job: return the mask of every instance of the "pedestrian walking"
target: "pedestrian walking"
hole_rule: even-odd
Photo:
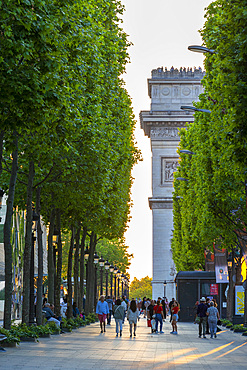
[[[207,308],[206,316],[207,315],[209,327],[211,338],[213,338],[213,335],[216,339],[217,335],[216,336],[217,328],[217,320],[220,319],[219,313],[217,308],[214,306],[214,302],[212,301],[210,302],[210,306],[211,307]]]
[[[115,319],[116,327],[116,338],[120,332],[120,338],[122,335],[122,324],[124,316],[125,310],[124,306],[121,303],[121,302],[120,298],[118,298],[115,303],[114,307],[113,308],[113,315]]]
[[[96,309],[96,314],[98,314],[98,316],[100,323],[101,333],[105,332],[105,321],[107,317],[109,314],[109,309],[108,304],[105,300],[104,295],[100,296],[100,299],[97,304]]]
[[[130,330],[130,337],[132,337],[132,327],[134,324],[134,336],[136,336],[137,319],[138,321],[139,319],[139,311],[136,304],[135,300],[132,300],[130,304],[130,306],[127,312],[127,318],[129,322]]]
[[[142,304],[142,309],[144,316],[145,319],[146,315],[146,308],[145,307],[146,297],[147,296],[143,297]]]
[[[207,314],[206,316],[207,308],[206,301],[205,297],[202,297],[200,300],[201,303],[198,306],[197,311],[196,318],[199,317],[199,337],[200,339],[202,334],[203,334],[203,338],[206,338],[206,326]]]
[[[122,321],[123,325],[124,323],[125,317],[127,309],[127,304],[125,300],[125,298],[126,297],[122,296],[122,300],[121,304],[124,308],[124,315]]]
[[[161,334],[165,332],[162,331],[163,318],[164,320],[163,308],[160,299],[158,299],[156,304],[153,309],[153,313],[155,314],[156,326],[156,333],[158,333],[158,323],[160,323],[160,332]]]
[[[209,329],[208,317],[206,320],[206,334],[210,334]],[[206,298],[206,303],[208,309],[210,306],[210,298]]]
[[[110,325],[111,323],[111,318],[113,311],[113,298],[112,300],[110,296],[108,296],[106,300],[107,304],[108,302],[109,314],[107,320],[107,325]]]
[[[177,327],[178,317],[178,313],[180,309],[178,302],[175,300],[171,308],[172,316],[172,330],[171,334],[173,334],[177,335]]]
[[[171,309],[175,300],[175,298],[171,298],[173,299],[169,302],[169,308],[170,318],[170,322],[172,322],[172,314]]]
[[[165,296],[164,299],[163,298],[161,302],[163,309],[164,319],[166,319],[166,307]]]
[[[153,329],[152,324],[152,320],[156,321],[155,320],[153,317],[153,309],[155,305],[154,302],[154,300],[151,300],[151,302],[148,307],[147,311],[147,315],[148,327],[151,327],[151,332],[153,333],[155,330],[155,326]],[[156,323],[155,324],[156,326]]]

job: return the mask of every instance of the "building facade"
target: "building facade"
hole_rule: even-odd
[[[200,92],[202,92],[201,80],[205,73],[200,69],[174,69],[173,67],[169,70],[161,68],[152,70],[152,76],[148,81],[148,91],[151,102],[151,106],[149,111],[141,111],[140,116],[141,127],[146,135],[151,139],[152,161],[152,195],[149,199],[149,205],[152,211],[153,219],[153,278],[152,282],[153,298],[166,296],[170,299],[175,296],[175,284],[174,280],[176,272],[172,257],[171,244],[173,225],[173,202],[172,198],[174,173],[177,169],[179,157],[177,151],[179,143],[179,129],[185,127],[186,123],[193,123],[193,114],[188,111],[184,111],[179,108],[183,105],[192,106],[194,101],[198,101]],[[166,280],[166,286],[163,284]]]

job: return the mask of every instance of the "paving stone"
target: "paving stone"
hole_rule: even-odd
[[[99,324],[93,324],[68,334],[40,339],[40,343],[23,343],[17,348],[7,348],[5,352],[0,353],[0,368],[6,370],[30,370],[41,369],[52,370],[72,370],[83,369],[87,370],[94,369],[107,370],[114,369],[123,370],[135,369],[156,370],[160,369],[177,370],[201,368],[209,370],[217,368],[217,370],[232,370],[234,363],[237,370],[246,370],[247,354],[247,338],[228,331],[222,331],[216,339],[207,339],[203,340],[198,338],[197,326],[190,323],[178,323],[179,335],[169,335],[171,328],[169,322],[165,322],[164,327],[165,334],[151,335],[150,328],[146,328],[146,319],[141,319],[139,323],[136,338],[130,338],[127,321],[124,326],[122,337],[115,338],[115,325],[107,326],[107,331],[103,335],[99,333]]]

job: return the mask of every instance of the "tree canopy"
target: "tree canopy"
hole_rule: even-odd
[[[203,38],[204,46],[214,50],[214,54],[207,54],[205,60],[206,75],[202,82],[205,90],[196,106],[200,108],[209,109],[211,113],[196,112],[194,122],[180,131],[181,140],[179,149],[188,149],[195,154],[180,154],[180,166],[175,178],[184,177],[189,181],[180,181],[175,179],[174,206],[174,229],[172,247],[175,264],[178,270],[204,269],[204,259],[203,252],[204,248],[212,248],[214,242],[228,248],[237,242],[235,230],[243,230],[246,226],[246,172],[247,168],[246,153],[246,115],[247,111],[246,52],[247,33],[246,22],[247,18],[246,1],[236,0],[226,2],[222,0],[217,0],[210,4],[205,15],[206,21],[201,33]]]
[[[149,278],[147,275],[146,277],[139,279],[138,279],[135,277],[131,283],[130,288],[130,298],[135,298],[133,299],[139,298],[137,299],[141,298],[141,299],[146,296],[147,298],[151,298],[152,296],[152,283],[151,285],[152,278]]]

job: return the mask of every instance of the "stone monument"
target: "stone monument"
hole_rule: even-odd
[[[193,114],[189,111],[184,111],[180,109],[181,105],[186,105],[191,106],[194,101],[198,101],[199,94],[202,92],[201,80],[205,73],[200,69],[184,68],[167,70],[162,68],[152,70],[152,77],[148,81],[148,92],[151,99],[151,107],[150,111],[141,111],[140,115],[141,127],[147,136],[151,139],[152,161],[152,197],[149,198],[149,205],[152,210],[153,220],[153,278],[152,282],[153,300],[165,295],[170,299],[175,296],[175,286],[174,279],[176,271],[172,257],[171,244],[173,225],[173,202],[172,198],[174,173],[178,165],[178,159],[177,148],[180,140],[178,132],[179,128],[184,127],[187,122],[193,122]],[[163,284],[166,280],[166,286]]]

